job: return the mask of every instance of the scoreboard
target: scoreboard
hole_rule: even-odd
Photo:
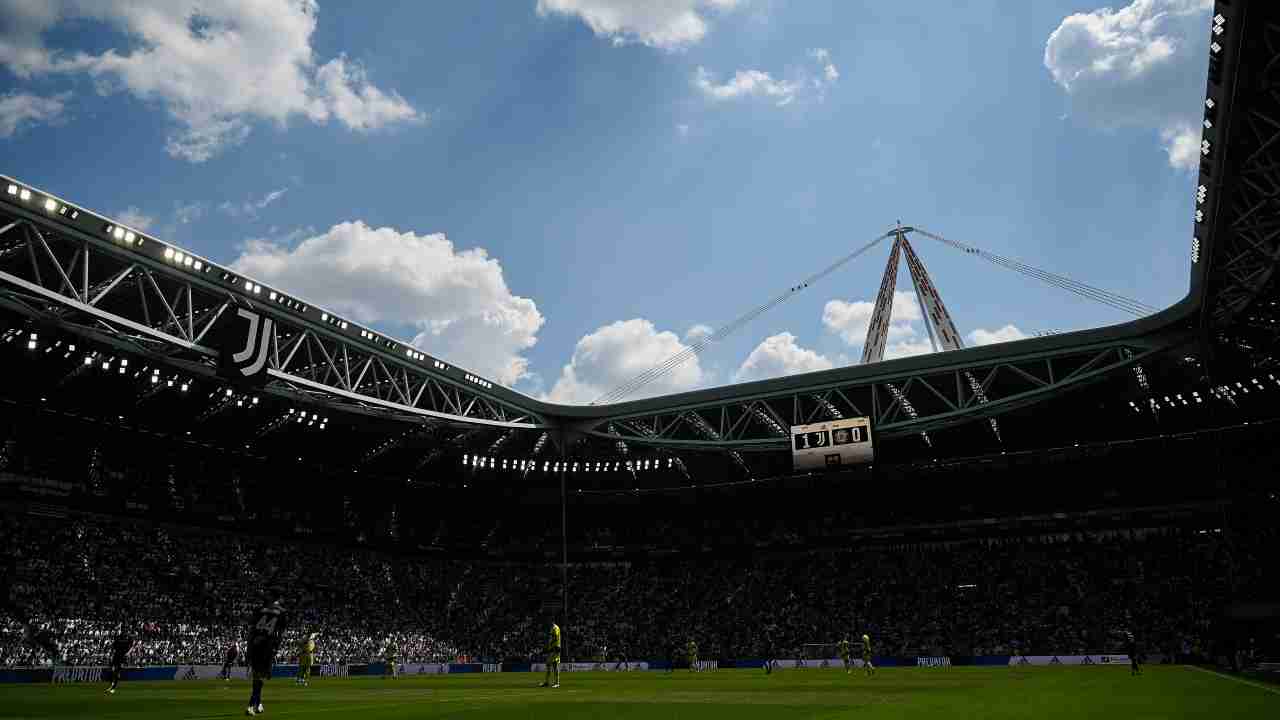
[[[873,462],[874,457],[873,446],[870,431],[870,420],[866,416],[791,427],[791,432],[794,470],[818,470]]]

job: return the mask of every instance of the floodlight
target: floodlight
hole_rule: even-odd
[[[194,269],[198,271],[202,269],[203,265],[202,261],[196,260],[194,263]]]
[[[225,389],[225,394],[228,398],[229,397],[232,395],[232,390],[228,389],[226,391]]]
[[[50,212],[56,211],[57,207],[57,202],[51,198],[47,198],[44,204],[45,209]]]
[[[171,248],[165,248],[163,255],[166,260],[171,260],[174,256],[174,250]]]
[[[7,188],[8,195],[18,195],[18,186],[13,184],[9,184]]]
[[[122,227],[116,226],[113,231],[113,237],[117,240],[123,240],[125,231]]]
[[[26,189],[21,189],[19,194],[20,200],[26,201],[30,199],[31,195],[30,191]]]
[[[183,264],[188,267],[193,266],[194,260],[192,256],[189,255],[184,258]]]
[[[136,237],[135,233],[132,231],[127,231],[125,235],[125,242],[131,244],[133,243]]]
[[[188,389],[188,384],[184,382],[180,387],[180,390],[185,393]]]

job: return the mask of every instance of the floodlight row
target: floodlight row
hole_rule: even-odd
[[[211,274],[217,268],[219,280],[257,298],[266,295],[267,299],[296,312],[307,315],[314,309],[320,312],[320,321],[342,331],[350,331],[352,323],[332,313],[311,308],[309,304],[228,270],[217,267],[208,260],[148,236],[138,230],[114,221],[105,221],[97,230],[105,239],[124,247],[154,255],[172,267],[203,275]],[[13,200],[43,208],[48,214],[70,220],[79,220],[83,214],[90,218],[92,214],[70,205],[53,196],[10,181],[6,186],[6,193]],[[355,329],[361,339],[397,353],[403,348],[405,359],[430,365],[435,370],[450,372],[451,366],[395,340],[357,325]],[[493,383],[470,373],[462,373],[465,380],[487,389],[493,389]]]
[[[670,457],[665,458],[665,466],[662,458],[614,460],[588,460],[562,461],[508,458],[466,454],[462,455],[462,466],[479,469],[544,472],[592,472],[645,471],[675,468],[675,459]]]

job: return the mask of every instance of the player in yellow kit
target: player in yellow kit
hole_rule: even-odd
[[[540,687],[559,688],[561,637],[561,631],[558,625],[553,622],[546,650],[546,675]]]
[[[851,651],[849,639],[845,638],[838,643],[838,650],[839,656],[848,675],[851,671],[852,666],[851,657]]]
[[[298,653],[299,661],[299,668],[296,683],[303,686],[308,686],[312,670],[316,648],[316,639],[319,633],[310,633],[300,645]]]
[[[861,638],[863,647],[863,656],[864,668],[868,676],[873,674],[875,670],[872,660],[871,640],[867,634],[863,634]]]

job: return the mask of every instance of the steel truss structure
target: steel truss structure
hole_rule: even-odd
[[[111,236],[112,222],[10,178],[0,180],[0,304],[44,326],[54,326],[198,376],[215,377],[218,349],[208,345],[210,328],[234,306],[250,306],[273,320],[266,392],[415,424],[457,428],[425,434],[449,448],[461,437],[471,448],[545,450],[551,437],[562,454],[573,453],[573,442],[590,442],[610,453],[648,448],[722,450],[746,471],[746,453],[786,447],[789,425],[845,416],[869,416],[879,437],[902,437],[992,418],[1124,374],[1144,379],[1143,365],[1186,355],[1210,357],[1213,344],[1236,344],[1272,358],[1280,334],[1274,274],[1280,246],[1280,4],[1236,1],[1217,5],[1209,31],[1212,40],[1199,185],[1194,205],[1191,279],[1189,295],[1171,308],[1122,325],[963,350],[950,322],[925,309],[948,352],[856,366],[765,381],[600,406],[561,406],[520,395],[420,353],[413,347],[335,319],[299,301],[268,302],[260,285],[223,267],[196,273],[160,253],[180,249],[150,238],[142,250]],[[926,282],[918,257],[900,235],[893,248],[907,253],[917,287]],[[877,303],[874,331],[883,334],[889,311],[885,277]],[[873,354],[881,341],[865,344]]]
[[[269,379],[263,391],[362,412],[374,412],[417,422],[529,430],[545,428],[543,418],[478,385],[409,361],[390,350],[380,350],[334,332],[332,326],[302,318],[240,286],[238,291],[218,286],[204,274],[188,272],[58,223],[56,218],[11,202],[0,206],[0,304],[49,325],[174,366],[193,376],[215,377],[219,349],[207,344],[210,331],[224,314],[238,306],[248,306],[272,319],[268,355]]]
[[[1204,138],[1200,185],[1197,189],[1197,231],[1192,253],[1193,261],[1207,266],[1205,320],[1226,344],[1245,352],[1259,365],[1271,365],[1270,351],[1280,339],[1280,324],[1274,296],[1275,270],[1280,257],[1280,15],[1269,3],[1249,3],[1238,9],[1235,17],[1220,13],[1225,31],[1213,37],[1220,49],[1211,55],[1210,87],[1222,87],[1227,105],[1211,96],[1204,110]],[[1235,23],[1244,23],[1244,33],[1228,32]],[[1218,172],[1209,160],[1221,152]],[[1233,60],[1239,63],[1233,73],[1228,66]],[[1211,252],[1205,250],[1211,237]]]
[[[1066,347],[1056,351],[1041,351],[971,363],[893,373],[813,385],[801,389],[763,394],[750,398],[734,397],[660,410],[611,417],[612,432],[597,430],[590,433],[596,437],[674,448],[757,450],[780,450],[790,446],[788,427],[851,416],[868,416],[882,438],[929,432],[962,422],[991,417],[1091,383],[1134,366],[1155,355],[1171,352],[1196,342],[1192,333],[1166,333],[1143,339],[1120,339],[1087,347]],[[716,432],[710,439],[703,427]]]

